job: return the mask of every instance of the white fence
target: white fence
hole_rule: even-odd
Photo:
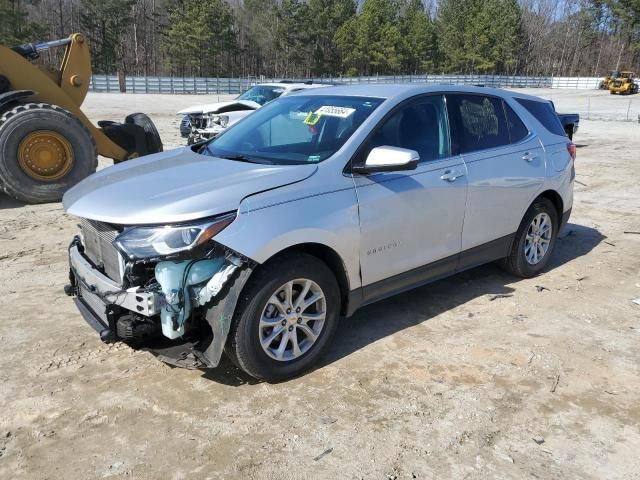
[[[455,84],[466,85],[481,85],[491,87],[591,89],[597,88],[601,79],[596,77],[537,77],[486,75],[388,75],[384,76],[350,77],[331,77],[307,79],[316,82],[331,82],[346,84],[389,83]],[[205,94],[239,94],[257,82],[279,81],[281,79],[251,78],[209,78],[187,77],[126,77],[126,92],[131,93]],[[93,75],[89,91],[98,92],[119,92],[120,88],[117,75]]]
[[[570,89],[597,89],[603,79],[599,77],[555,77],[551,79],[551,88]]]

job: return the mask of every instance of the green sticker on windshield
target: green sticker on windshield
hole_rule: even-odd
[[[310,111],[304,121],[305,125],[313,126],[317,124],[321,117],[321,114],[315,113]]]
[[[313,162],[317,162],[319,161],[321,157],[318,155],[312,155],[308,156],[308,161]]]

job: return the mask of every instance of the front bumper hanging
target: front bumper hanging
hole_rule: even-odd
[[[117,334],[116,322],[121,316],[133,314],[143,317],[147,317],[159,322],[158,316],[165,300],[159,292],[148,291],[139,287],[123,288],[92,265],[83,255],[76,240],[69,246],[70,285],[65,286],[65,294],[75,297],[74,301],[78,310],[87,323],[99,333],[101,340],[107,343],[122,340]],[[209,283],[205,287],[211,295],[207,296],[205,321],[211,333],[195,339],[170,341],[165,339],[143,346],[132,344],[132,348],[138,348],[151,352],[164,362],[180,367],[193,368],[213,368],[218,366],[225,346],[235,308],[243,288],[252,272],[252,266],[246,261],[220,272],[214,286]]]

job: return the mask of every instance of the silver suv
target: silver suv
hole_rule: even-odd
[[[150,350],[168,363],[195,368],[216,368],[224,351],[247,374],[270,381],[284,380],[312,367],[328,346],[341,315],[350,316],[363,305],[496,259],[515,276],[530,277],[541,273],[549,261],[558,232],[567,221],[572,207],[575,151],[548,101],[514,92],[454,86],[368,85],[323,88],[283,97],[263,107],[205,145],[186,147],[120,164],[94,174],[64,196],[65,211],[80,218],[82,231],[69,246],[71,281],[65,291],[74,297],[79,309],[106,342],[121,340]]]

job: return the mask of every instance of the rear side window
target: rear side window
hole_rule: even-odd
[[[447,95],[447,102],[452,130],[454,134],[453,144],[457,153],[465,153],[508,145],[510,144],[509,132],[501,99],[479,95]]]
[[[514,99],[525,108],[550,132],[554,134],[564,136],[565,134],[563,127],[554,110],[551,103],[542,101],[529,100],[518,98]]]
[[[511,143],[516,143],[520,141],[526,137],[529,133],[527,128],[523,122],[508,104],[505,102],[503,102],[504,107],[508,126],[510,135]]]

